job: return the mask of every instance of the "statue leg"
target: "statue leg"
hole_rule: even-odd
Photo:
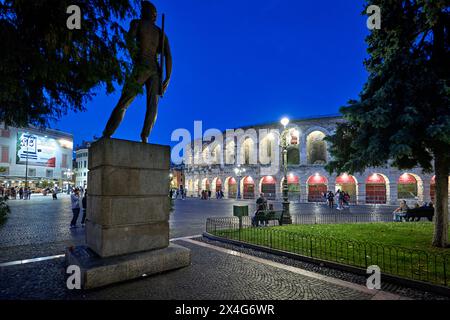
[[[135,75],[132,80],[124,85],[121,96],[116,106],[113,110],[109,119],[103,132],[103,137],[110,138],[114,133],[122,121],[124,117],[126,111],[129,106],[135,98],[139,92],[139,88],[146,82],[150,75],[148,71],[144,70],[134,71]]]
[[[147,93],[147,108],[145,117],[144,124],[141,135],[142,142],[146,143],[152,129],[156,120],[157,114],[157,110],[159,98],[159,87],[160,83],[159,76],[155,74],[147,80],[145,84]]]

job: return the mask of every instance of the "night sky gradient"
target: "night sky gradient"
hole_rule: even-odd
[[[294,0],[264,0],[259,2],[247,0],[153,0],[159,11],[166,13],[166,32],[170,40],[174,64],[171,83],[165,97],[160,101],[157,121],[150,139],[151,143],[175,145],[170,140],[171,132],[177,128],[188,128],[192,133],[194,120],[203,120],[203,129],[212,128],[225,129],[279,120],[284,115],[295,118],[338,113],[339,107],[358,95],[367,77],[363,64],[366,53],[365,37],[369,32],[366,26],[366,17],[362,15],[364,0],[324,0],[320,1]],[[117,87],[116,92],[108,96],[100,88],[96,97],[87,104],[88,111],[83,113],[70,113],[52,127],[74,134],[75,145],[94,136],[100,136],[108,118],[120,95],[121,88]],[[145,112],[145,101],[142,95],[134,101],[114,137],[139,141]]]

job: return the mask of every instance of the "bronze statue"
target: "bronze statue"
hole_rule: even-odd
[[[156,119],[159,96],[163,95],[167,88],[170,80],[172,68],[172,59],[168,39],[163,30],[156,26],[157,12],[156,7],[148,1],[142,1],[142,6],[141,19],[136,19],[131,21],[129,31],[127,35],[127,43],[133,62],[133,70],[131,76],[126,82],[123,88],[121,97],[113,111],[103,132],[103,137],[110,138],[114,133],[123,119],[125,112],[145,83],[147,98],[147,108],[143,128],[141,134],[142,142],[146,143]],[[163,67],[165,67],[166,73],[165,80],[161,83],[163,75]],[[158,64],[158,53],[160,56],[161,65]]]

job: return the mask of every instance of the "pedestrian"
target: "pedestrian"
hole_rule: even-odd
[[[21,187],[19,190],[19,196],[20,200],[23,200],[24,192],[23,188]]]
[[[327,199],[329,207],[329,208],[333,208],[334,204],[334,195],[332,191],[328,191]]]
[[[82,199],[82,207],[83,213],[81,223],[82,227],[86,226],[85,225],[86,214],[87,206],[87,195],[88,197],[87,188],[84,193],[84,195]]]
[[[208,190],[208,199],[211,198],[211,192],[212,194],[211,190]]]
[[[72,207],[73,217],[70,226],[70,228],[76,228],[76,225],[77,221],[80,211],[80,196],[78,188],[75,188],[72,195],[71,196],[71,209]]]
[[[173,189],[170,189],[169,194],[169,198],[172,199],[173,197]]]
[[[56,186],[53,190],[52,188],[52,194],[53,200],[57,200],[57,193]]]

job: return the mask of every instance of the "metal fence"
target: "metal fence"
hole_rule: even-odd
[[[259,227],[252,227],[250,217],[243,217],[241,225],[237,217],[228,217],[224,218],[207,218],[206,231],[211,234],[222,238],[234,240],[314,258],[365,269],[372,264],[380,267],[382,273],[389,274],[405,278],[427,282],[440,285],[449,286],[450,266],[450,255],[430,252],[369,242],[356,241],[304,234],[271,228]],[[303,218],[296,217],[296,223],[305,222],[310,223],[334,223],[332,219],[344,219],[343,217],[337,218],[332,215],[326,218],[321,217],[322,220],[314,220],[308,214]],[[369,222],[360,217],[348,220],[348,223],[357,222]]]

